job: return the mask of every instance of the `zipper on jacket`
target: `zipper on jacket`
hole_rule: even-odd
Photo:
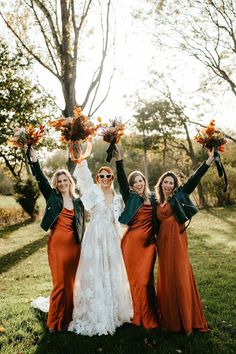
[[[183,203],[180,204],[183,206],[187,206],[192,208],[196,208],[194,206],[189,204]]]

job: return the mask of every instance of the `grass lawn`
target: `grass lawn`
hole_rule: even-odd
[[[40,295],[46,296],[50,293],[51,281],[46,252],[47,234],[41,231],[38,223],[25,222],[17,225],[3,228],[0,233],[0,354],[27,354],[32,353],[43,354],[74,354],[81,353],[134,354],[149,353],[172,354],[182,353],[195,354],[221,354],[236,353],[236,221],[236,206],[229,208],[220,208],[201,211],[194,217],[188,230],[189,246],[189,252],[194,272],[200,292],[207,321],[210,329],[208,333],[197,333],[188,338],[182,334],[172,334],[160,329],[148,331],[130,326],[124,326],[118,329],[114,336],[103,336],[85,337],[70,333],[60,333],[50,337],[45,328],[46,316],[30,307],[31,300]]]

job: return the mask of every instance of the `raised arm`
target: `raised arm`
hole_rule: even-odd
[[[92,149],[92,138],[88,138],[87,145],[85,153],[82,155],[80,163],[77,163],[73,173],[73,176],[76,180],[76,185],[79,190],[83,196],[94,184],[91,171],[89,170],[88,165],[86,159],[91,153]]]
[[[33,148],[31,146],[30,151],[30,159],[32,163],[32,168],[40,190],[46,200],[48,199],[52,191],[52,189],[48,180],[41,169],[40,165],[35,152]]]
[[[92,174],[88,167],[87,160],[84,160],[79,163],[77,163],[75,169],[73,173],[73,175],[76,180],[76,186],[80,191],[83,196],[94,184],[93,177],[92,179]]]
[[[214,157],[214,150],[213,150],[207,154],[209,154],[209,155],[208,159],[200,165],[196,171],[191,175],[183,186],[183,191],[188,194],[191,194],[207,171],[210,165],[211,165],[215,158]]]
[[[116,146],[116,150],[115,154],[116,162],[117,178],[119,185],[120,192],[125,203],[126,203],[130,195],[130,190],[128,182],[124,168],[123,160],[122,159],[120,147],[117,144]]]

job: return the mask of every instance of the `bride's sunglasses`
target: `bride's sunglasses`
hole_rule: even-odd
[[[110,174],[104,174],[106,175],[102,174],[99,174],[99,177],[102,179],[106,178],[109,179],[113,176]]]

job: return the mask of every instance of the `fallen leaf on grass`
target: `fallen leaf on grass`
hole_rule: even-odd
[[[2,326],[0,326],[0,333],[5,333],[6,331],[6,329]]]

